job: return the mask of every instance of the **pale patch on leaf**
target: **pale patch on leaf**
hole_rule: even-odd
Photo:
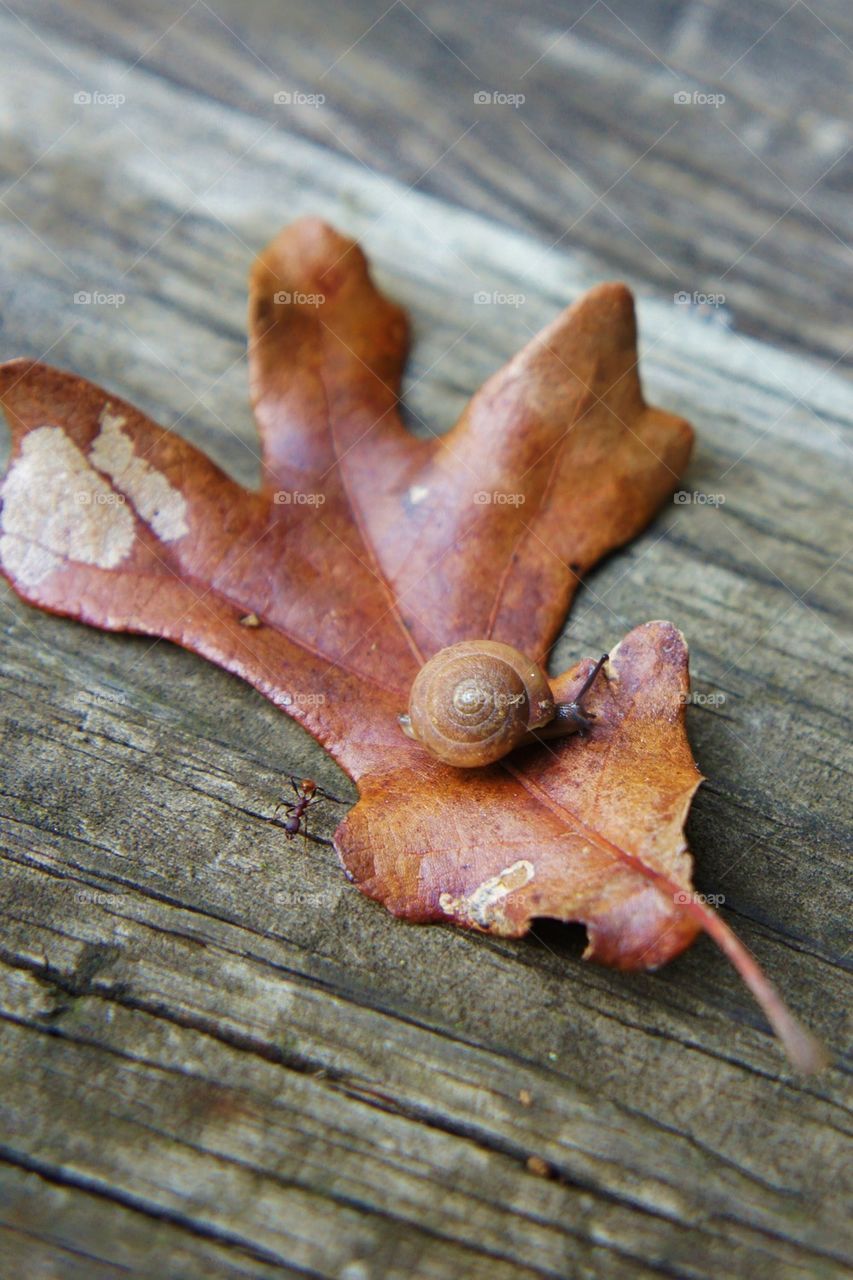
[[[535,867],[527,860],[519,860],[497,874],[486,879],[471,892],[459,897],[446,893],[440,894],[439,905],[444,912],[472,925],[498,932],[504,917],[504,899],[513,891],[523,887],[535,877]]]
[[[172,486],[163,474],[144,459],[135,454],[131,437],[121,430],[127,421],[123,416],[112,414],[106,405],[100,417],[101,430],[90,451],[91,462],[100,470],[110,476],[116,486],[129,497],[139,514],[162,540],[169,542],[179,539],[189,531],[186,500],[179,490]]]
[[[11,468],[2,487],[2,535],[0,539],[0,560],[8,573],[27,586],[35,586],[69,560],[108,569],[116,568],[130,552],[134,537],[134,520],[129,510],[102,477],[89,466],[87,459],[61,428],[45,425],[29,432],[22,442],[20,455]]]

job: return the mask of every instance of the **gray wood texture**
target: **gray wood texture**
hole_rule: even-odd
[[[849,954],[850,755],[844,693],[849,652],[851,400],[841,360],[850,340],[843,192],[851,13],[840,3],[568,5],[295,5],[79,1],[67,6],[0,3],[2,358],[32,354],[90,377],[189,437],[245,484],[259,474],[245,373],[245,279],[253,254],[291,217],[314,211],[362,238],[384,288],[412,311],[415,339],[405,403],[413,430],[446,428],[481,380],[590,283],[621,276],[639,291],[644,383],[650,399],[693,420],[699,439],[680,503],[589,577],[553,656],[556,671],[651,617],[671,617],[689,637],[696,700],[687,722],[705,783],[688,822],[700,891],[724,894],[723,912],[836,1058],[829,1072],[806,1081],[793,1076],[741,983],[706,940],[657,975],[621,975],[581,962],[582,932],[542,922],[524,943],[398,923],[348,885],[326,845],[285,841],[271,819],[287,773],[310,774],[339,794],[355,794],[319,747],[245,685],[168,644],[104,634],[33,611],[2,588],[3,814],[0,871],[0,1277],[426,1277],[836,1277],[849,1265],[850,1084],[845,1060]],[[676,291],[726,294],[725,307],[675,303]],[[723,105],[673,103],[678,90],[726,94]],[[476,91],[526,94],[524,105],[474,103]],[[276,91],[326,95],[321,106],[273,103]],[[475,303],[479,291],[524,297],[520,305]],[[74,301],[78,294],[123,295],[121,304]],[[317,810],[316,834],[330,836],[334,813]]]

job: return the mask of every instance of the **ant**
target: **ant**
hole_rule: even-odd
[[[321,787],[311,779],[299,779],[291,775],[289,780],[297,798],[294,802],[282,801],[276,808],[274,820],[284,827],[286,839],[291,840],[296,836],[302,834],[315,841],[328,844],[332,843],[309,833],[307,827],[307,810],[326,799],[339,804],[344,804],[348,802],[333,795]],[[285,817],[282,822],[277,818],[278,811],[283,807],[285,811]]]

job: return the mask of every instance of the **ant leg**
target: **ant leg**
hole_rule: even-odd
[[[285,819],[290,818],[293,814],[296,807],[294,803],[285,800],[281,800],[277,805],[274,811],[273,820],[283,826],[278,816],[280,810],[284,809],[285,813]]]
[[[315,796],[324,798],[331,801],[342,805],[349,804],[350,801],[343,799],[332,794],[320,786],[317,786]]]
[[[279,811],[283,808],[285,811],[285,817],[291,817],[296,803],[282,799],[277,805],[274,811],[273,820],[279,821],[278,817]],[[298,785],[297,779],[291,774],[289,780],[297,798],[297,802],[302,799],[302,793]]]
[[[326,800],[334,800],[335,798],[318,788],[316,792],[305,801],[304,806],[306,810],[319,804]],[[340,800],[339,803],[346,803]]]

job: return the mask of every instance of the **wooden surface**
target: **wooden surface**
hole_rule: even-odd
[[[526,943],[399,924],[347,885],[328,846],[285,842],[270,820],[286,774],[296,770],[353,795],[319,748],[250,689],[168,644],[99,633],[31,611],[2,589],[3,832],[0,883],[0,1277],[224,1276],[421,1277],[820,1277],[847,1274],[850,1094],[845,1068],[849,899],[850,756],[843,713],[849,642],[850,393],[837,363],[850,343],[842,204],[851,16],[843,4],[595,5],[386,5],[146,4],[84,0],[67,7],[1,4],[2,356],[35,355],[99,381],[201,445],[243,483],[258,477],[244,363],[245,277],[253,255],[287,219],[311,210],[362,236],[382,285],[412,311],[416,338],[405,401],[413,429],[447,426],[479,382],[590,282],[621,276],[638,288],[647,395],[695,422],[699,444],[683,488],[724,502],[672,504],[644,536],[589,578],[553,658],[556,671],[650,617],[671,617],[689,637],[697,702],[687,720],[705,784],[688,823],[700,891],[725,895],[723,912],[837,1058],[826,1075],[803,1081],[790,1074],[756,1007],[706,940],[658,975],[622,975],[582,963],[582,932],[542,922]],[[725,308],[675,304],[675,291],[726,294]],[[275,106],[273,92],[325,93],[323,106]],[[677,90],[726,93],[723,106],[673,103]],[[521,106],[473,103],[480,88],[526,96]],[[521,306],[475,304],[479,290],[525,296]],[[125,95],[122,105],[73,103],[78,92]],[[125,295],[121,305],[74,302],[77,292]],[[317,833],[330,835],[334,815],[318,812]]]

